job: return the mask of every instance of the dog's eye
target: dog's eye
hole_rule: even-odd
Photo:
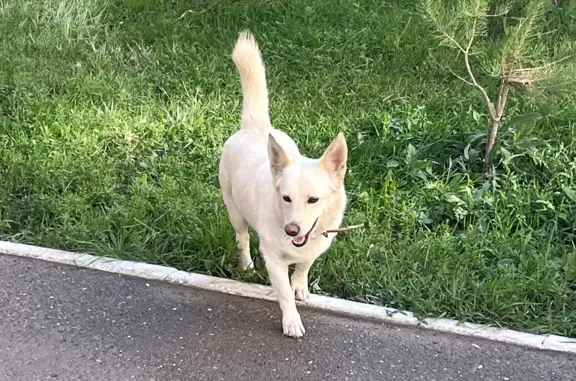
[[[283,196],[283,200],[286,202],[290,203],[292,201],[289,196],[285,196],[287,195]]]
[[[308,203],[311,204],[313,204],[317,202],[319,199],[316,197],[311,197],[308,199]]]

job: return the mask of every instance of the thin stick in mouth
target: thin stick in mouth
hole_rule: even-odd
[[[326,238],[328,235],[328,233],[345,233],[351,231],[360,229],[364,227],[364,224],[357,224],[359,225],[354,225],[347,227],[336,229],[328,230],[321,234],[323,234]]]

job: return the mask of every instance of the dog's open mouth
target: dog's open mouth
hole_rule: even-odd
[[[292,240],[293,245],[297,247],[302,247],[306,245],[308,241],[309,237],[315,226],[318,220],[318,218],[317,218],[309,231],[305,235],[301,236],[294,237]]]

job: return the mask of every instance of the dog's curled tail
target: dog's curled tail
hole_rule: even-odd
[[[258,45],[253,35],[248,31],[243,31],[239,36],[232,54],[232,59],[236,66],[240,76],[243,98],[242,121],[241,126],[244,128],[252,127],[263,128],[270,127],[270,123],[268,105],[268,93],[266,79],[265,69]]]

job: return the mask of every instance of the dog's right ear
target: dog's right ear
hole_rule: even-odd
[[[291,165],[292,159],[290,155],[286,153],[282,147],[278,143],[274,137],[269,133],[268,148],[268,154],[272,173],[274,177],[278,176],[283,172],[285,168]]]

